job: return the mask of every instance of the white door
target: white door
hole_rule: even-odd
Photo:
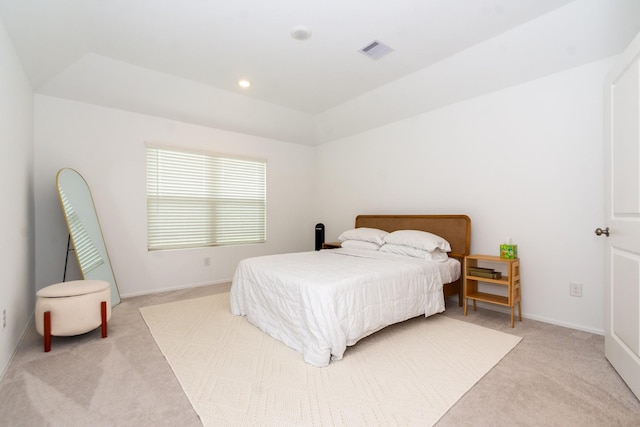
[[[606,239],[605,274],[605,355],[636,396],[640,398],[640,33],[623,54],[621,60],[607,78],[605,86],[605,209],[606,228],[602,234],[599,229],[595,232]]]

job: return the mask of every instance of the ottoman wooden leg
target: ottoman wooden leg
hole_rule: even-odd
[[[51,349],[51,313],[50,311],[46,311],[45,313],[44,311],[44,351],[48,353]]]
[[[101,305],[101,315],[102,325],[101,323],[102,338],[106,338],[107,336],[107,302],[102,300]]]

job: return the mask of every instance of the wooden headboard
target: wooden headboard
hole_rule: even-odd
[[[355,222],[355,228],[364,227],[381,229],[390,232],[398,230],[415,230],[426,231],[441,236],[450,243],[452,250],[449,255],[458,258],[462,258],[470,253],[470,243],[471,221],[469,217],[465,215],[454,214],[446,215],[357,215]]]

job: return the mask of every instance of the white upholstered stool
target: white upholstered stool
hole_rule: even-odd
[[[38,290],[35,311],[35,322],[38,333],[44,337],[44,352],[50,351],[51,345],[51,336],[72,336],[86,333],[100,326],[102,327],[102,338],[107,337],[107,323],[111,316],[111,301],[110,286],[108,282],[97,280],[76,280],[52,285]]]

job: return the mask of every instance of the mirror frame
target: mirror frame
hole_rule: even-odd
[[[102,231],[96,211],[91,191],[85,179],[76,170],[69,168],[64,168],[59,170],[56,176],[56,185],[59,201],[76,257],[78,265],[84,280],[103,280],[109,282],[111,290],[111,306],[114,307],[120,303],[120,296]],[[78,250],[79,246],[83,253]]]

